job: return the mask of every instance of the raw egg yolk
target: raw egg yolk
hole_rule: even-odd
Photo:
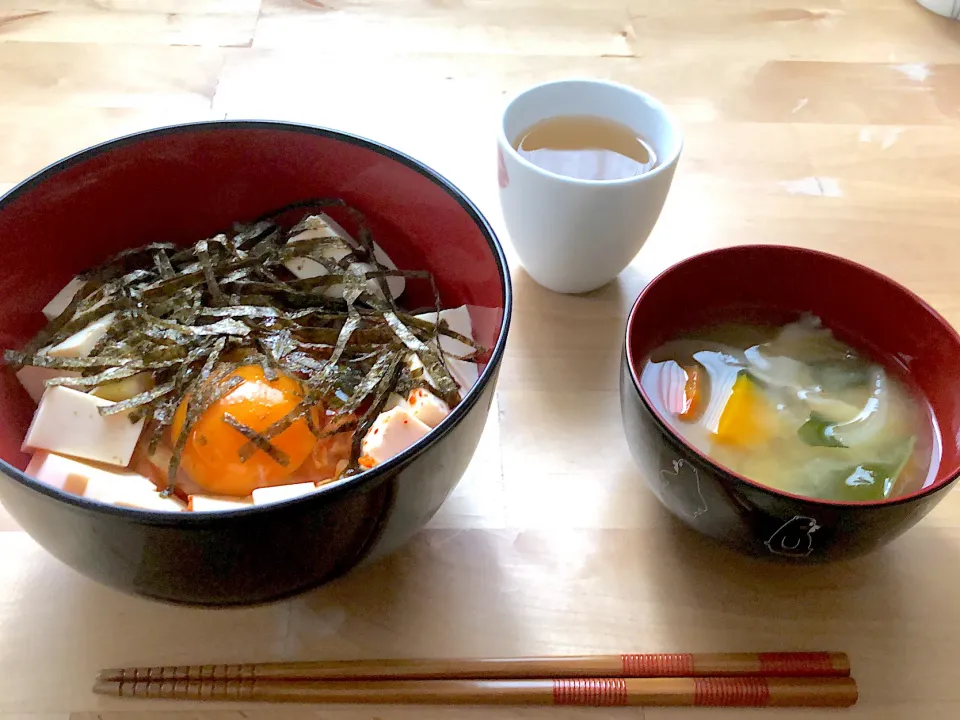
[[[203,412],[190,431],[181,456],[181,465],[194,481],[212,493],[233,496],[249,496],[255,488],[283,484],[312,453],[316,440],[303,417],[269,440],[274,447],[285,454],[288,461],[284,466],[261,449],[256,449],[245,463],[241,459],[240,450],[249,444],[248,438],[224,419],[226,413],[243,425],[261,433],[296,408],[303,398],[303,388],[296,380],[282,374],[275,380],[267,380],[261,366],[251,365],[239,368],[219,382],[226,382],[233,377],[240,377],[242,382]],[[179,436],[187,413],[188,397],[177,408],[171,429],[174,443]]]

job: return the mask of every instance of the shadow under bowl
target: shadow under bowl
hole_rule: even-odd
[[[362,212],[376,241],[400,268],[433,272],[444,307],[470,306],[476,341],[490,350],[479,379],[448,418],[424,439],[375,469],[331,484],[309,496],[272,505],[220,513],[161,513],[117,507],[63,493],[23,474],[29,458],[19,449],[35,407],[9,371],[0,375],[0,500],[16,521],[46,550],[84,575],[119,590],[173,602],[214,605],[251,604],[277,599],[320,585],[362,561],[394,551],[429,521],[466,470],[487,420],[510,322],[511,288],[505,259],[491,226],[463,193],[424,164],[379,144],[347,134],[304,125],[271,122],[225,121],[182,125],[140,133],[94,147],[53,164],[0,198],[0,263],[5,291],[0,297],[0,346],[20,349],[44,324],[41,308],[71,277],[130,247],[161,241],[188,245],[273,210],[309,198],[338,197]],[[402,302],[412,308],[434,305],[429,283],[409,281]],[[349,215],[341,219],[332,208],[329,213],[349,228]]]
[[[920,298],[892,280],[864,266],[821,252],[777,245],[754,245],[725,248],[696,255],[671,267],[652,280],[637,299],[628,317],[621,363],[620,394],[624,429],[631,452],[647,483],[662,504],[690,527],[747,554],[790,561],[819,562],[852,558],[874,550],[907,531],[943,499],[960,474],[960,374],[956,370],[960,340],[954,329]],[[794,320],[802,312],[814,313],[840,338],[876,358],[901,368],[930,404],[943,449],[936,474],[918,491],[876,502],[844,502],[813,499],[771,489],[719,465],[679,437],[640,386],[643,365],[653,350],[667,341],[698,328],[735,320],[780,324]]]

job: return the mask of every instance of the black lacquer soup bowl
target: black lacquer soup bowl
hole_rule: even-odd
[[[850,558],[872,551],[907,531],[944,498],[960,474],[960,339],[954,329],[920,298],[888,278],[868,268],[828,254],[792,247],[762,245],[725,248],[697,255],[672,266],[652,281],[638,297],[628,318],[621,367],[620,389],[623,423],[629,447],[648,485],[663,505],[690,527],[748,554],[793,562],[819,562]],[[885,358],[903,368],[931,406],[943,449],[936,474],[918,491],[876,502],[845,502],[811,499],[768,488],[715,463],[676,434],[640,385],[644,360],[662,343],[693,329],[735,319],[748,307],[754,321],[778,324],[809,311],[876,357]]]

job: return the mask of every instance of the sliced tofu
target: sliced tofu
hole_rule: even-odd
[[[437,311],[425,313],[415,316],[418,318],[434,324],[444,320],[452,331],[469,338],[473,338],[472,322],[466,305],[454,308],[439,311],[439,319]],[[459,355],[466,355],[473,351],[473,348],[453,338],[446,336],[441,336],[440,341],[442,349],[447,352]]]
[[[411,391],[404,403],[404,409],[411,415],[431,428],[435,428],[450,412],[450,408],[447,403],[430,392],[422,388],[418,388]]]
[[[398,270],[397,266],[382,248],[378,244],[374,243],[373,248],[374,257],[378,263],[390,270]],[[398,298],[403,292],[405,288],[405,278],[401,276],[390,276],[386,278],[388,288],[394,298]]]
[[[380,464],[395,456],[429,433],[431,428],[401,407],[381,413],[370,428],[361,443],[362,453],[369,466]]]
[[[16,377],[35,403],[39,402],[46,388],[45,381],[60,377],[79,377],[80,373],[74,371],[33,366],[25,366],[16,372]]]
[[[61,386],[47,388],[41,399],[23,444],[23,450],[41,450],[118,466],[125,466],[129,464],[145,422],[130,423],[128,412],[104,417],[99,414],[98,408],[114,404],[109,401],[92,395]]]
[[[287,262],[286,265],[294,275],[301,279],[307,279],[328,274],[326,268],[321,264],[309,258],[296,258]],[[324,295],[334,299],[344,298],[344,284],[337,283],[324,288]],[[377,297],[383,297],[376,280],[371,279],[366,282],[367,291]],[[357,272],[367,273],[373,270],[373,266],[366,263],[352,263],[351,267]]]
[[[86,486],[89,473],[93,471],[93,467],[77,460],[38,450],[32,457],[24,472],[35,479],[49,486],[77,495],[83,495]]]
[[[307,228],[290,239],[289,243],[334,235],[341,238],[353,248],[359,248],[358,243],[340,226],[330,218],[323,216],[314,216],[308,220]],[[309,258],[294,258],[284,263],[285,267],[299,279],[307,279],[327,275],[328,271],[321,263]],[[388,288],[395,299],[401,295],[405,286],[405,279],[401,277],[388,277],[387,282]],[[378,262],[391,270],[395,270],[396,266],[383,249],[374,242],[374,256]],[[338,262],[351,252],[344,248],[324,248],[324,256]],[[326,288],[324,294],[330,297],[339,298],[343,296],[343,285],[336,285]],[[374,280],[369,280],[367,285],[371,294],[380,295],[379,284]],[[354,263],[365,272],[373,271],[373,266],[365,263]]]
[[[382,412],[387,412],[396,408],[402,409],[431,428],[436,427],[450,412],[449,405],[428,390],[420,388],[411,391],[406,398],[394,392],[389,395]],[[417,356],[411,355],[408,360],[411,369],[424,367]]]
[[[319,261],[306,257],[296,257],[284,262],[284,266],[298,279],[309,279],[329,274],[327,270]],[[338,295],[334,295],[334,291],[342,286],[329,286],[324,291],[326,295],[336,297],[342,296],[342,292]],[[326,255],[333,255],[333,251],[323,253]],[[344,256],[350,253],[344,252]]]
[[[332,229],[336,235],[344,239],[355,247],[359,247],[359,243],[341,226],[329,216],[324,215],[322,216],[328,227]],[[396,270],[397,266],[395,264],[383,248],[374,241],[373,246],[374,258],[382,265],[391,270]],[[405,288],[405,279],[401,276],[387,277],[387,282],[388,288],[394,298],[398,298],[403,292]]]
[[[350,235],[337,223],[331,218],[325,214],[318,214],[306,217],[302,224],[303,229],[296,235],[290,238],[290,242],[294,242],[325,237],[334,236],[338,237],[355,247],[356,243]]]
[[[341,234],[331,227],[327,220],[319,216],[313,216],[306,221],[306,229],[291,238],[289,243],[331,236],[338,236],[350,245],[354,246],[351,240],[345,233]],[[289,260],[284,263],[285,267],[299,279],[307,279],[327,275],[328,271],[321,263],[310,258],[300,257]],[[323,257],[338,262],[350,254],[352,250],[342,247],[324,247],[322,253]],[[342,297],[342,286],[332,286],[326,289],[325,294],[334,297]]]
[[[309,279],[329,274],[325,266],[318,261],[305,257],[291,258],[284,263],[285,267],[299,279]],[[344,293],[344,287],[341,283],[324,287],[324,295],[331,298],[342,298]],[[350,254],[348,250],[341,248],[324,249],[323,255],[338,261]],[[367,286],[370,292],[377,293],[378,289],[373,281],[368,281]],[[364,263],[353,263],[365,272],[372,268]]]
[[[62,342],[46,350],[46,354],[55,357],[79,358],[88,356],[93,349],[107,331],[116,314],[111,312],[66,339]]]
[[[185,511],[185,505],[176,499],[161,497],[153,483],[148,478],[135,473],[42,451],[34,455],[26,470],[27,474],[44,483],[71,493],[99,501],[127,507],[175,512]]]
[[[121,499],[114,500],[113,504],[121,507],[125,507],[159,511],[174,512],[185,512],[187,508],[185,503],[175,496],[165,497],[161,496],[155,487],[151,493],[139,493],[134,497],[125,497]]]
[[[445,358],[447,366],[452,376],[461,385],[462,395],[467,392],[479,378],[479,370],[476,363],[449,358]],[[459,307],[440,311],[439,320],[445,320],[452,331],[469,338],[473,339],[473,333],[472,324],[467,306]],[[446,353],[462,356],[470,355],[474,349],[470,346],[453,338],[441,335],[439,339],[440,348]],[[436,311],[415,316],[435,324],[439,322]]]
[[[82,289],[84,282],[78,278],[73,278],[49,301],[42,311],[48,320],[52,320],[60,316],[64,312],[78,292]]]
[[[254,505],[261,505],[279,502],[307,495],[317,491],[319,488],[314,482],[300,483],[253,489],[252,498]]]
[[[188,509],[193,512],[206,512],[225,511],[241,509],[249,507],[253,505],[253,501],[251,497],[243,498],[239,497],[195,494],[189,496]]]
[[[398,393],[390,393],[384,406],[382,412],[385,412],[393,409],[397,407],[405,407],[406,399]]]

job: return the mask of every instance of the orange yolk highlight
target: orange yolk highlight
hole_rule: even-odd
[[[195,482],[214,494],[237,496],[249,496],[255,488],[284,484],[313,452],[317,440],[302,417],[281,433],[270,439],[271,444],[289,458],[288,465],[282,465],[260,449],[255,450],[246,462],[241,461],[240,450],[249,444],[247,438],[223,419],[228,414],[245,426],[261,433],[297,407],[303,396],[303,387],[295,380],[282,374],[274,381],[267,380],[261,366],[251,365],[239,368],[220,382],[226,382],[233,377],[240,377],[244,381],[207,409],[190,430],[181,458],[181,465]],[[182,401],[174,416],[172,427],[173,442],[179,437],[187,412],[188,398]]]

